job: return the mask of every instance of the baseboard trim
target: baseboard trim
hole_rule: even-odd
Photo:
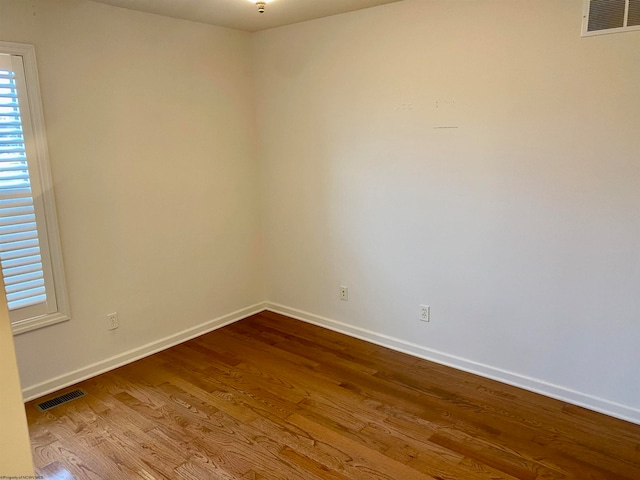
[[[37,384],[23,388],[22,393],[25,402],[40,397],[130,363],[215,330],[265,310],[266,304],[262,302],[230,313],[174,334],[95,363],[74,371],[58,376]]]
[[[490,366],[467,359],[428,348],[414,343],[317,315],[290,307],[265,301],[264,309],[332,330],[407,354],[494,380],[553,398],[562,401],[640,425],[640,409],[614,402],[540,380]]]
[[[22,392],[25,402],[35,399],[151,355],[248,317],[262,311],[267,310],[335,331],[401,352],[537,393],[562,401],[640,425],[640,409],[625,405],[536,379],[435,350],[394,337],[283,305],[270,302],[261,302],[225,315],[158,340],[73,371],[24,388]]]

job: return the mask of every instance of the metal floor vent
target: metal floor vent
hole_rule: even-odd
[[[76,389],[72,391],[56,397],[41,403],[37,404],[36,407],[40,412],[44,412],[55,407],[82,397],[88,394],[82,389]]]

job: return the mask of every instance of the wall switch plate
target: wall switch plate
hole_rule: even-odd
[[[426,305],[420,305],[420,320],[424,322],[430,322],[430,306]]]
[[[113,313],[107,314],[107,329],[109,330],[113,330],[118,328],[119,327],[119,323],[117,311]]]
[[[346,286],[340,286],[339,289],[339,296],[340,300],[347,301],[348,301],[348,287]]]

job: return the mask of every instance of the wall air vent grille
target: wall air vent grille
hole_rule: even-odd
[[[628,16],[627,25],[630,27],[640,27],[640,0],[630,0],[629,3]]]
[[[87,394],[83,389],[77,389],[72,391],[48,400],[44,402],[37,404],[36,407],[40,412],[44,412],[58,406],[84,396]]]
[[[640,0],[584,0],[584,10],[582,32],[582,36],[587,36],[603,34],[627,32],[629,31],[640,30]]]

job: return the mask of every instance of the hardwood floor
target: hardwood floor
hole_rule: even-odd
[[[456,479],[486,480],[493,479],[587,479],[627,480],[640,479],[640,427],[555,400],[415,358],[272,313],[265,312],[77,385],[85,389],[89,395],[41,414],[32,401],[26,405],[36,471],[46,479],[252,479],[367,480]]]

